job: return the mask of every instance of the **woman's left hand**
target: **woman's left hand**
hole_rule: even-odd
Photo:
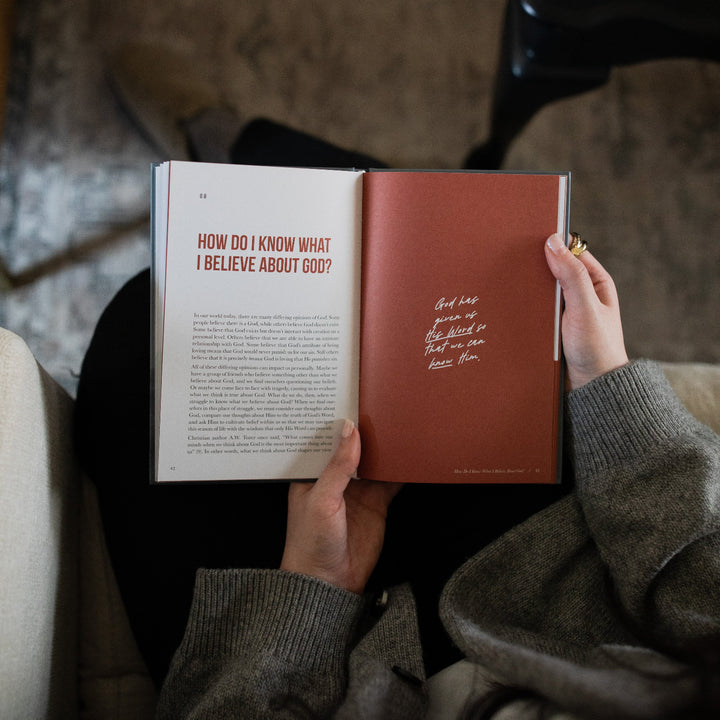
[[[387,511],[391,501],[401,486],[397,484],[357,479],[353,478],[359,462],[361,446],[359,432],[351,421],[346,421],[338,448],[326,468],[315,483],[292,483],[289,492],[287,534],[281,569],[313,576],[355,593],[362,593],[380,555],[384,539]]]

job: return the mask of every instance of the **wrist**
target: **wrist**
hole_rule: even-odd
[[[613,353],[607,353],[599,360],[596,359],[601,353],[591,353],[595,358],[585,362],[574,360],[566,357],[567,363],[567,373],[570,390],[577,389],[611,372],[629,364],[629,360],[623,346],[622,348]]]
[[[629,360],[626,355],[623,357],[618,357],[612,362],[608,362],[598,367],[591,370],[585,370],[581,368],[574,368],[568,365],[568,370],[569,390],[576,390],[605,375],[628,365]]]
[[[363,594],[365,584],[362,580],[354,578],[351,573],[345,572],[340,566],[322,565],[303,558],[302,553],[297,554],[285,550],[279,567],[281,571],[293,573],[318,580],[333,586],[339,589],[359,595]]]

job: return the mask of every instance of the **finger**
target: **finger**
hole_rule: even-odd
[[[373,505],[385,510],[389,507],[394,498],[403,487],[403,483],[388,482],[363,479],[354,479],[350,482],[346,495],[351,494],[362,501],[366,497]]]
[[[391,502],[404,486],[404,483],[398,482],[393,482],[391,483],[386,483],[387,486],[386,493],[389,500]]]
[[[352,421],[346,419],[337,449],[315,484],[315,488],[318,493],[328,494],[337,497],[342,496],[351,478],[355,475],[360,457],[360,434]]]
[[[549,237],[545,245],[546,260],[549,268],[562,288],[568,303],[575,306],[592,303],[596,299],[596,294],[589,270],[585,263],[571,253],[557,232]]]
[[[404,483],[394,482],[383,482],[378,484],[380,484],[384,486],[382,491],[385,504],[385,509],[387,510],[396,496],[404,486]]]
[[[581,253],[578,259],[582,262],[587,270],[595,292],[599,300],[605,305],[618,305],[618,300],[616,288],[611,276],[598,260],[588,251]]]

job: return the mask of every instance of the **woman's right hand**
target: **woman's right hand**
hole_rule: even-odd
[[[617,293],[612,278],[597,260],[587,251],[576,257],[568,249],[558,233],[549,237],[545,246],[548,266],[562,287],[565,303],[562,321],[562,337],[570,388],[575,389],[608,372],[629,363],[624,343]]]

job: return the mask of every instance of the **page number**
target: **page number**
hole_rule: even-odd
[[[201,198],[199,199],[207,199],[207,193],[200,193],[199,197]]]

